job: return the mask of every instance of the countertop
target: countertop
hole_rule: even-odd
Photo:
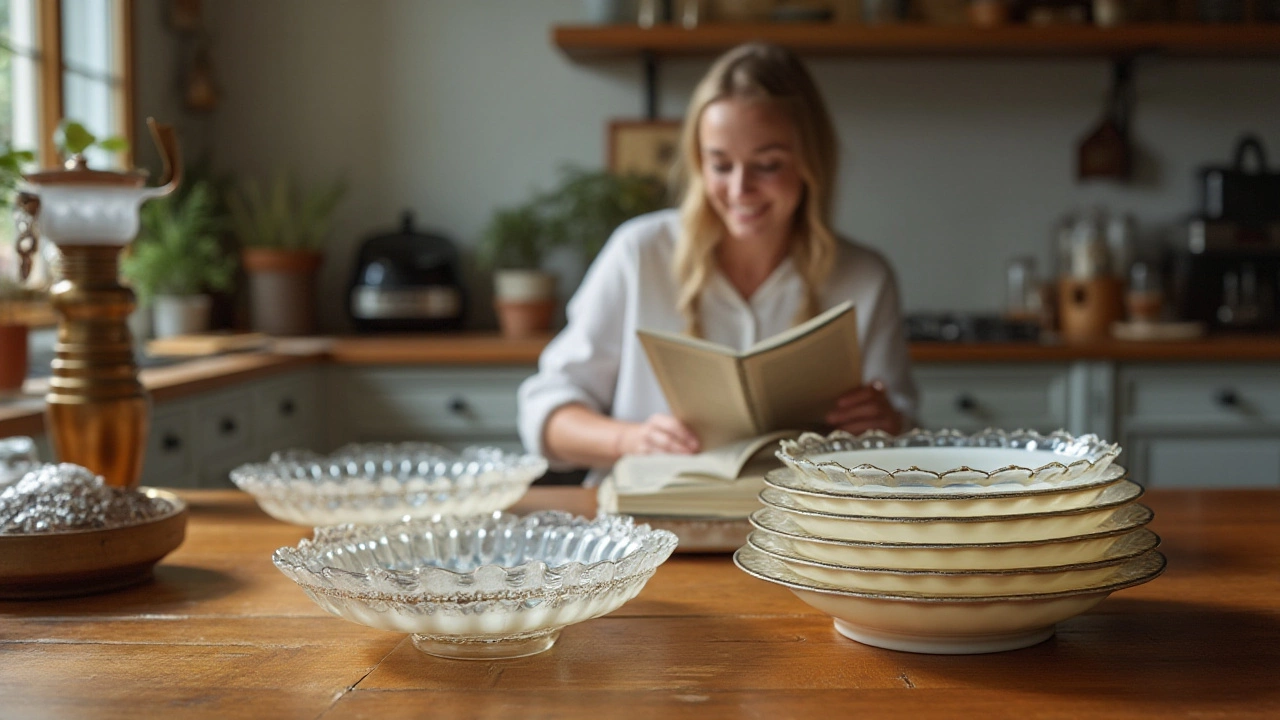
[[[310,531],[271,520],[238,491],[180,491],[192,509],[185,544],[158,567],[155,582],[106,595],[41,602],[0,602],[0,715],[16,717],[135,718],[401,718],[424,717],[562,718],[1083,717],[1279,717],[1280,704],[1280,491],[1152,491],[1145,497],[1169,562],[1166,574],[1145,585],[1116,593],[1088,613],[1061,623],[1055,638],[1025,650],[978,656],[920,656],[864,646],[837,635],[830,620],[779,587],[753,579],[733,566],[728,556],[676,555],[661,567],[638,597],[608,616],[568,627],[550,652],[507,661],[449,661],[416,651],[406,635],[371,629],[325,614],[269,562],[272,550],[307,536]],[[534,487],[516,511],[552,507],[591,513],[592,495],[581,488]]]
[[[170,366],[142,370],[139,377],[158,403],[315,363],[370,365],[395,365],[399,364],[533,366],[550,337],[509,340],[492,333],[362,336],[278,340],[265,352],[250,352],[195,359]],[[1280,335],[1241,336],[1215,336],[1200,340],[1173,342],[1129,342],[1112,340],[1089,343],[911,343],[911,358],[917,363],[1066,362],[1084,360],[1139,362],[1280,362]],[[23,393],[0,398],[0,436],[42,434],[43,395],[47,387],[47,380],[28,380]]]

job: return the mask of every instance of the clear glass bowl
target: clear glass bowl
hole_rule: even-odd
[[[1121,449],[1091,434],[1075,437],[1061,430],[1044,436],[1033,430],[1008,431],[989,429],[971,435],[952,430],[934,431],[915,430],[895,437],[876,430],[857,436],[838,430],[827,436],[807,432],[794,441],[782,441],[777,457],[791,470],[833,488],[867,486],[934,488],[943,491],[955,488],[988,488],[999,485],[1052,485],[1062,487],[1091,483],[1108,468]]]
[[[304,450],[275,452],[267,462],[243,465],[230,472],[233,483],[253,495],[261,508],[275,519],[306,526],[392,522],[406,517],[428,517],[438,514],[477,515],[504,509],[518,501],[547,468],[546,459],[533,455],[512,453],[490,447],[469,447],[459,453],[429,443],[350,444],[327,456]]]
[[[33,438],[24,436],[14,436],[0,439],[0,488],[16,482],[40,464],[36,453]]]
[[[674,534],[636,524],[628,516],[605,516],[592,520],[550,510],[521,517],[505,513],[465,518],[446,516],[379,526],[343,526],[316,529],[314,539],[275,551],[272,561],[323,609],[345,619],[379,629],[411,633],[416,647],[430,655],[461,659],[519,658],[551,648],[563,627],[609,613],[636,595],[677,546]]]

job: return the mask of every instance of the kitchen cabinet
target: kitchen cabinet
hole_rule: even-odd
[[[230,487],[229,471],[238,465],[264,459],[274,451],[293,447],[319,449],[321,438],[323,405],[320,390],[321,368],[309,367],[220,390],[157,404],[153,408],[151,430],[148,437],[142,480],[143,485],[161,487]]]
[[[328,419],[328,445],[336,446],[349,442],[389,441],[429,441],[454,449],[482,443],[516,451],[521,447],[517,432],[517,390],[520,383],[535,372],[534,366],[452,367],[334,365],[326,368],[326,386],[330,391]]]
[[[1120,458],[1139,480],[1152,487],[1280,487],[1280,375],[1274,363],[1223,363],[1202,365],[1168,364],[1121,365],[1117,373],[1116,414],[1124,453]]]

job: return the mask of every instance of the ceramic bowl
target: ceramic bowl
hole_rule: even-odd
[[[924,594],[965,597],[999,596],[1016,594],[1062,592],[1101,583],[1113,577],[1123,563],[1155,549],[1159,538],[1148,532],[1126,536],[1095,561],[1059,566],[994,570],[916,570],[861,567],[815,561],[795,552],[786,540],[757,529],[747,540],[750,545],[779,561],[799,576],[846,589],[873,592]]]
[[[1025,486],[1017,483],[999,484],[981,488],[954,486],[939,489],[931,487],[837,486],[782,468],[770,471],[765,478],[766,485],[788,493],[796,505],[805,509],[844,515],[877,515],[901,517],[980,516],[1011,515],[1076,509],[1094,503],[1108,487],[1124,480],[1128,475],[1123,467],[1113,464],[1092,480],[1067,487],[1046,483]]]
[[[528,656],[551,648],[565,626],[607,614],[635,596],[660,564],[670,556],[678,542],[672,533],[635,524],[628,516],[606,516],[591,520],[552,510],[523,517],[502,513],[466,518],[446,516],[375,526],[348,525],[316,529],[313,540],[277,550],[272,561],[322,608],[335,615],[378,629],[412,633],[415,646],[428,654],[459,659],[491,659]]]
[[[871,568],[934,570],[998,570],[1069,565],[1094,562],[1107,556],[1117,545],[1128,542],[1150,542],[1155,533],[1141,529],[1152,520],[1152,511],[1136,503],[1123,508],[1082,535],[1050,540],[1004,543],[950,544],[862,542],[823,538],[808,532],[783,513],[772,509],[762,509],[751,515],[750,522],[758,530],[772,535],[794,555],[820,562]],[[1140,535],[1148,540],[1129,540],[1130,535]]]
[[[1028,486],[1047,484],[1066,486],[1091,482],[1106,470],[1121,450],[1119,446],[1090,435],[1074,437],[1062,430],[1045,436],[1031,430],[1007,431],[990,429],[972,435],[948,430],[936,432],[917,430],[894,437],[875,430],[856,437],[840,430],[825,436],[807,432],[794,441],[782,441],[777,457],[794,472],[837,488],[865,486],[948,488],[954,486],[976,488],[1012,484]]]
[[[1095,584],[1059,592],[1019,594],[979,598],[855,591],[804,578],[770,556],[749,545],[738,550],[734,556],[735,565],[754,577],[789,588],[801,601],[834,618],[835,629],[843,635],[864,644],[901,651],[937,654],[970,654],[1005,651],[1033,645],[1052,637],[1056,624],[1089,610],[1115,591],[1147,582],[1158,576],[1165,567],[1165,558],[1156,550],[1122,564],[1110,578]]]
[[[502,510],[514,504],[547,469],[546,459],[532,455],[511,453],[492,447],[469,447],[459,453],[427,443],[349,445],[326,457],[303,449],[274,453],[268,462],[243,465],[231,471],[231,479],[237,486],[253,495],[262,509],[274,518],[299,525],[318,526],[351,523],[385,523],[408,517],[427,517],[439,514],[473,515]]]
[[[848,516],[809,510],[801,506],[785,492],[770,487],[760,493],[761,503],[787,515],[808,532],[826,538],[875,542],[931,543],[964,543],[973,544],[1043,540],[1075,536],[1087,533],[1139,498],[1144,489],[1135,483],[1125,481],[1108,488],[1090,505],[1069,510],[1012,515],[936,517],[897,517],[874,515]]]

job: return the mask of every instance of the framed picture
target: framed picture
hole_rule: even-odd
[[[607,166],[610,171],[622,174],[635,174],[655,178],[665,183],[670,180],[671,170],[679,154],[681,120],[614,120],[609,123],[607,157]]]

